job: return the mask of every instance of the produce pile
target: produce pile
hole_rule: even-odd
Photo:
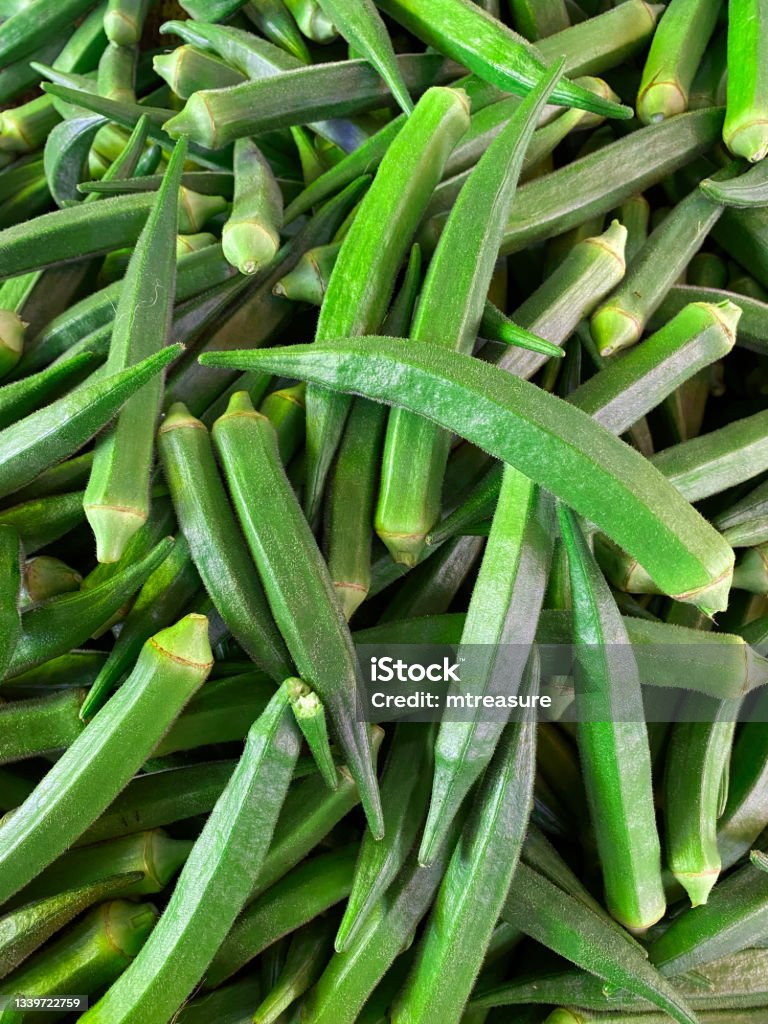
[[[526,1024],[768,1023],[768,118],[767,0],[625,0],[184,0],[181,7],[141,0],[0,0],[0,812],[0,1020],[126,1024]],[[448,720],[363,720],[361,648],[429,644],[468,654],[461,684],[493,703],[514,694],[528,710]],[[536,645],[575,645],[570,674],[553,678]],[[645,720],[648,701],[662,696],[676,720]],[[554,684],[559,698],[538,715],[529,706]]]

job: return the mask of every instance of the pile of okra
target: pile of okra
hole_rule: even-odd
[[[768,2],[760,0],[227,0],[0,0],[0,1023],[172,1024],[766,1024],[768,1020],[768,158]],[[468,665],[460,684],[499,708],[512,694],[527,711],[442,718],[363,714],[363,648],[448,648]],[[540,653],[549,644],[574,651],[567,673],[552,675]],[[663,697],[676,713],[651,720],[647,701]],[[554,685],[558,700],[532,707]]]

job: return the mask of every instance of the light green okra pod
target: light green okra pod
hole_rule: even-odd
[[[240,139],[235,142],[234,159],[235,191],[232,211],[222,231],[222,247],[226,258],[244,274],[253,274],[273,260],[279,247],[283,213],[282,194],[269,165],[256,144],[251,139]]]
[[[733,154],[753,162],[761,161],[768,150],[768,79],[766,38],[764,29],[768,10],[764,0],[730,0],[728,5],[726,118],[723,130],[723,139]]]

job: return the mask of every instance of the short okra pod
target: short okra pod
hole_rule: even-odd
[[[313,985],[322,971],[331,953],[333,929],[336,925],[333,917],[326,916],[317,918],[296,932],[291,941],[283,968],[275,984],[258,1006],[253,1016],[254,1024],[274,1024],[282,1014]]]
[[[485,955],[518,862],[532,803],[536,753],[536,716],[527,711],[518,722],[508,724],[477,795],[477,809],[468,820],[449,861],[408,982],[395,1005],[391,1020],[414,1022],[441,1019],[458,1024]],[[538,693],[539,677],[538,657],[534,652],[521,692],[532,697]]]
[[[227,259],[243,273],[253,274],[273,260],[279,247],[283,213],[281,192],[268,163],[251,139],[238,139],[235,144],[234,161],[235,192],[231,213],[222,231],[222,248]]]
[[[244,12],[250,21],[254,23],[266,38],[302,63],[307,64],[311,63],[311,58],[305,42],[292,16],[285,6],[283,0],[253,0],[245,5]]]
[[[128,541],[146,520],[149,513],[149,489],[156,420],[159,413],[162,394],[162,380],[157,376],[127,402],[121,410],[111,431],[98,440],[84,502],[87,517],[96,537],[97,557],[100,562],[114,562],[120,558]],[[175,285],[175,238],[178,228],[178,189],[187,147],[183,143],[176,147],[154,205],[132,255],[117,307],[106,368],[108,375],[123,371],[162,350],[169,332]]]
[[[122,102],[132,103],[136,101],[135,83],[136,77],[136,66],[138,58],[138,49],[133,46],[123,46],[110,43],[105,49],[99,63],[97,84],[99,93],[109,99]]]
[[[732,573],[733,551],[646,459],[612,436],[579,409],[480,360],[425,343],[414,345],[400,339],[350,339],[324,344],[202,356],[204,364],[268,369],[408,408],[457,433],[510,464],[559,497],[637,557],[665,591],[710,612],[724,604]],[[551,473],[541,453],[552,450],[552,456]],[[471,421],[466,418],[467,408],[475,410]],[[559,433],[552,433],[556,416]]]
[[[765,71],[766,45],[761,26],[766,11],[762,0],[737,0],[729,4],[727,40],[727,85],[726,118],[723,131],[723,139],[733,154],[753,162],[761,161],[768,149],[768,82]]]
[[[679,203],[659,227],[655,229],[635,257],[629,264],[625,278],[616,290],[591,317],[591,331],[600,353],[605,356],[636,343],[640,338],[650,317],[703,242],[722,212],[722,207],[703,196],[696,188],[688,197]]]
[[[621,205],[617,213],[619,222],[623,224],[627,231],[627,243],[625,249],[625,256],[628,261],[632,261],[647,239],[650,214],[650,206],[648,201],[641,192],[636,195],[629,197]]]
[[[382,832],[381,807],[373,765],[368,726],[355,720],[354,702],[359,670],[349,632],[338,604],[328,570],[280,462],[274,429],[266,418],[254,411],[246,395],[240,393],[232,397],[227,413],[216,422],[213,433],[233,501],[274,616],[301,677],[316,690],[333,722],[334,730],[361,791],[363,804],[374,835]],[[294,572],[297,550],[302,552],[303,571],[301,585],[297,587]],[[260,495],[257,507],[252,501],[253,488]]]
[[[40,556],[26,560],[24,566],[22,592],[22,602],[24,609],[53,597],[79,590],[83,580],[81,574],[59,559],[49,556]]]
[[[110,42],[122,46],[132,46],[139,43],[146,15],[151,5],[152,0],[108,0],[106,10],[104,14],[104,30]]]
[[[11,108],[0,113],[0,152],[7,151],[14,153],[28,153],[37,150],[44,142],[52,128],[59,122],[60,118],[49,96],[41,96],[19,107]],[[34,194],[35,186],[28,186],[19,196]],[[7,223],[14,223],[8,218]]]
[[[406,86],[402,78],[388,32],[372,0],[319,0],[321,8],[349,44],[361,55],[366,57],[384,79],[405,113],[411,113],[413,105]]]
[[[427,809],[433,756],[434,727],[423,724],[401,722],[397,724],[381,779],[381,790],[386,834],[382,840],[375,840],[369,830],[364,835],[353,878],[349,900],[335,939],[335,948],[342,953],[353,944],[410,853]]]
[[[16,646],[8,671],[8,675],[16,675],[34,666],[65,653],[84,642],[108,622],[167,556],[174,543],[170,538],[166,538],[133,564],[126,566],[121,573],[93,588],[63,595],[26,611],[22,618],[22,633]]]
[[[6,978],[3,983],[3,994],[8,995],[21,992],[30,997],[40,997],[79,993],[94,995],[112,982],[131,963],[157,922],[158,914],[153,904],[114,900],[100,905]]]
[[[128,885],[140,881],[141,876],[139,871],[121,875],[117,874],[103,880],[82,883],[70,888],[60,890],[55,894],[6,913],[0,920],[0,976],[3,977],[25,960],[40,946],[74,918],[95,904],[115,897]]]
[[[466,95],[449,89],[431,89],[420,101],[389,148],[344,240],[330,279],[315,333],[316,342],[339,335],[361,334],[377,329],[383,320],[401,261],[450,152],[470,121]],[[305,504],[311,521],[317,516],[327,475],[341,437],[352,400],[320,388],[307,389],[307,482]]]
[[[130,678],[54,765],[25,802],[0,827],[0,895],[3,901],[34,878],[97,818],[132,777],[188,699],[207,677],[212,661],[207,636],[207,619],[192,615],[154,637],[145,646]]]
[[[296,68],[309,61],[308,55],[299,59],[298,55],[287,52],[287,48],[282,48],[241,28],[199,21],[185,20],[181,21],[167,21],[160,28],[160,34],[172,34],[201,49],[212,53],[250,79],[256,79]],[[245,13],[250,13],[254,5],[249,4]],[[288,24],[292,20],[286,12]]]
[[[304,862],[276,883],[245,909],[224,941],[212,962],[205,981],[206,987],[217,987],[279,938],[313,920],[346,897],[349,893],[356,852],[354,844],[321,854]]]
[[[656,825],[650,759],[639,674],[619,612],[575,517],[561,506],[559,512],[561,533],[568,559],[576,660],[575,684],[580,758],[603,875],[607,906],[615,918],[631,931],[643,932],[665,914],[665,901],[661,875],[661,848]]]
[[[645,64],[637,98],[637,113],[646,125],[684,112],[688,106],[688,96],[693,79],[716,23],[720,5],[718,0],[672,0],[663,13],[653,38]]]
[[[338,788],[338,777],[328,735],[324,708],[316,693],[299,678],[289,678],[286,683],[292,708],[297,722],[324,780],[331,790]]]
[[[247,547],[231,509],[216,464],[210,438],[204,425],[190,414],[182,404],[173,405],[160,427],[158,445],[166,480],[170,488],[179,525],[189,545],[192,558],[211,597],[234,636],[251,658],[278,682],[291,674],[291,660],[272,618],[256,568],[252,564]]]
[[[423,41],[455,59],[482,78],[515,95],[525,96],[541,79],[545,70],[541,59],[532,47],[499,21],[491,17],[468,0],[418,0],[379,0],[379,7]],[[623,118],[631,116],[630,110],[616,103],[601,100],[564,78],[553,88],[553,102],[566,106],[574,106],[607,116]]]
[[[244,752],[228,784],[211,813],[186,862],[166,909],[145,950],[84,1016],[85,1024],[129,1022],[158,1024],[173,1016],[197,985],[246,900],[270,842],[300,749],[299,735],[291,717],[286,690],[281,687],[249,731]]]

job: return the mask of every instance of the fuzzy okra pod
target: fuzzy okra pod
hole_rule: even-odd
[[[279,233],[282,223],[282,195],[269,165],[254,142],[249,139],[238,139],[235,144],[234,157],[234,199],[231,213],[222,231],[222,248],[227,259],[243,273],[253,274],[273,260],[279,247]]]
[[[727,60],[728,66],[726,116],[722,137],[733,154],[753,162],[761,161],[768,149],[768,81],[765,68],[766,43],[762,27],[766,14],[764,0],[732,0],[728,6]]]

